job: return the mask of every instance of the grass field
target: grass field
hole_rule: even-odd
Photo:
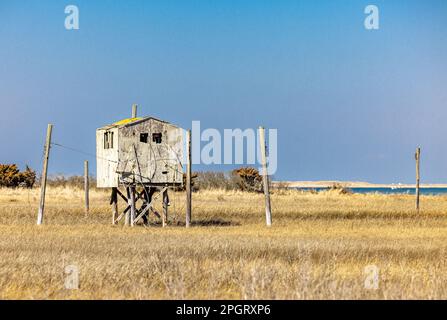
[[[342,195],[335,192],[323,192],[318,194],[284,191],[272,194],[273,226],[267,229],[264,224],[263,195],[237,192],[205,191],[193,194],[193,228],[187,229],[180,224],[184,219],[184,193],[171,194],[170,218],[178,221],[163,229],[159,226],[135,227],[112,226],[108,192],[91,190],[91,213],[86,216],[83,209],[83,191],[74,189],[50,188],[47,193],[47,202],[44,226],[35,226],[39,190],[0,190],[0,299],[117,299],[335,299],[360,299],[447,298],[447,196],[421,197],[422,210],[418,215],[414,209],[414,198],[406,195]],[[65,269],[69,264],[79,269],[79,290],[66,290],[65,283],[68,276]],[[364,268],[370,265],[378,267],[378,290],[364,286],[369,277]]]

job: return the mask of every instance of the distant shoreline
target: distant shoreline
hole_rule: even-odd
[[[273,187],[283,186],[291,188],[328,188],[334,185],[340,185],[347,188],[415,188],[415,184],[402,184],[398,183],[390,184],[377,184],[365,182],[339,181],[272,181]],[[447,184],[421,184],[419,188],[447,188]]]

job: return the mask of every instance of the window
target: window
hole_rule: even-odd
[[[114,133],[108,131],[104,133],[104,149],[113,149],[113,140]]]
[[[140,142],[147,143],[148,143],[148,133],[140,133]]]
[[[160,144],[162,141],[162,133],[153,133],[152,136],[152,141],[158,144]]]

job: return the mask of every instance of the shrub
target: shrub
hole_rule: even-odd
[[[47,182],[48,185],[54,187],[67,187],[80,188],[84,188],[84,176],[77,175],[65,176],[62,174],[56,174],[58,175],[53,175],[48,177]],[[96,181],[94,177],[90,176],[89,177],[89,184],[91,188],[95,187],[96,185]]]
[[[191,175],[191,187],[192,191],[197,191],[195,181],[198,175],[198,173],[193,172]],[[182,185],[175,188],[174,187],[175,191],[185,191],[186,189],[186,173],[183,173],[183,183]]]
[[[241,167],[243,168],[236,169],[232,171],[232,175],[236,177],[237,185],[239,189],[243,191],[254,192],[262,192],[263,188],[262,177],[257,169],[250,167]]]
[[[329,189],[329,191],[338,192],[336,193],[343,194],[352,194],[352,190],[346,187],[339,183],[334,183]]]
[[[196,172],[192,174],[192,191],[217,189],[226,190],[238,190],[252,192],[262,192],[263,190],[262,177],[255,168],[247,167],[236,169],[230,172],[216,172],[212,171]],[[183,187],[177,189],[184,192],[186,185],[186,176],[184,173],[183,180]]]
[[[36,181],[36,172],[27,166],[26,165],[25,171],[20,173],[19,172],[20,177],[19,179],[21,182],[22,186],[26,187],[27,188],[32,188],[34,185]]]
[[[196,190],[210,189],[214,189],[233,190],[237,189],[237,186],[232,175],[224,172],[215,172],[209,171],[207,172],[201,172],[197,173],[196,186]]]
[[[26,170],[21,173],[16,164],[0,164],[0,187],[15,188],[21,186],[21,187],[32,188],[36,180],[36,173],[26,165]]]

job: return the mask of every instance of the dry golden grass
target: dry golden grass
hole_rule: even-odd
[[[83,210],[83,192],[79,190],[55,188],[48,190],[44,226],[35,226],[39,190],[0,190],[0,299],[113,299],[117,298],[134,299],[230,299],[360,299],[447,298],[447,266],[446,259],[447,237],[447,196],[421,197],[422,211],[418,215],[414,210],[414,200],[412,196],[360,195],[342,195],[332,192],[316,194],[287,191],[275,193],[272,198],[274,224],[270,229],[264,226],[263,195],[236,192],[206,191],[193,194],[193,218],[197,225],[189,229],[175,223],[164,229],[158,226],[131,228],[111,225],[111,216],[108,204],[109,194],[98,190],[91,190],[91,212],[87,217]],[[66,265],[76,265],[80,272],[80,286],[78,290],[65,289],[64,282],[67,276],[64,272]],[[380,269],[378,290],[365,289],[364,267],[374,264]],[[183,221],[184,194],[171,195],[170,219],[177,210],[177,221]]]

